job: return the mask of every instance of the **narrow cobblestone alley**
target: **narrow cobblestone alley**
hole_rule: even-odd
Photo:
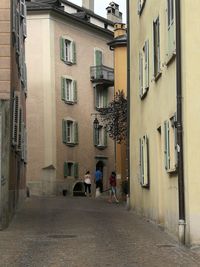
[[[180,246],[169,236],[156,226],[137,216],[132,211],[128,212],[123,204],[110,204],[104,199],[97,199],[76,197],[72,198],[68,197],[54,197],[48,198],[40,197],[32,197],[27,199],[22,209],[18,211],[14,219],[8,229],[0,232],[0,266],[5,267],[24,267],[28,266],[37,267],[101,267],[108,266],[119,267],[146,266],[150,267],[159,266],[200,266],[199,256],[195,252]]]

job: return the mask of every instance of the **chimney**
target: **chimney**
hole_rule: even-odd
[[[122,23],[116,23],[114,26],[114,38],[125,35],[126,33],[126,24]]]
[[[82,0],[82,7],[83,7],[90,10],[94,12],[94,0]]]
[[[122,21],[122,14],[119,10],[119,5],[114,2],[110,2],[109,6],[106,8],[107,12],[107,19],[110,20],[115,23],[121,23]]]

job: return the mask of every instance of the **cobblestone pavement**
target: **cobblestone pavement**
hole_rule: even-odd
[[[156,266],[163,267],[183,266],[187,267],[200,266],[200,257],[197,252],[179,246],[171,237],[154,225],[130,212],[126,210],[124,204],[110,204],[104,199],[98,199],[75,197],[31,197],[25,201],[24,206],[17,213],[8,229],[0,232],[0,267],[7,267],[104,267],[108,266],[119,267],[152,267]]]

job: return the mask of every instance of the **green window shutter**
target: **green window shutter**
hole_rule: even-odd
[[[67,177],[68,175],[68,163],[66,162],[64,162],[64,177]]]
[[[145,54],[144,52],[145,56],[145,88],[148,88],[149,86],[149,42],[148,39],[145,43]]]
[[[98,66],[102,65],[102,51],[99,50],[95,50],[95,58],[96,66]]]
[[[143,158],[144,166],[143,170],[144,168],[143,182],[143,186],[149,186],[149,151],[148,140],[147,136],[144,136],[143,139]]]
[[[77,57],[76,56],[76,44],[73,40],[72,45],[72,63],[75,64],[76,64]]]
[[[139,53],[139,88],[140,96],[144,95],[143,94],[143,60],[142,55],[143,54]]]
[[[76,104],[77,100],[77,81],[75,80],[73,80],[73,100]]]
[[[60,59],[64,61],[65,61],[65,39],[61,37],[60,38]]]
[[[169,145],[170,147],[169,138],[169,123],[170,122],[166,121],[164,123],[164,130],[165,146],[165,151],[164,149],[165,157],[165,169],[168,170],[170,169],[170,154]]]
[[[62,123],[62,135],[63,143],[66,143],[67,142],[67,138],[66,125],[67,123],[63,118]]]
[[[73,134],[74,132],[74,143],[77,144],[78,144],[78,124],[79,123],[75,122],[73,124],[74,129]]]
[[[107,133],[106,129],[102,129],[104,130],[104,145],[106,148],[107,144]]]
[[[61,96],[62,100],[66,100],[65,89],[65,78],[61,77]]]
[[[14,145],[18,145],[19,131],[19,114],[20,100],[19,96],[17,92],[14,92],[13,107],[13,120],[12,137],[12,144]]]
[[[107,89],[102,89],[103,91],[103,106],[104,108],[107,107],[108,103],[108,89],[106,88]]]
[[[93,125],[93,140],[94,146],[97,146],[98,144],[98,129],[96,129]]]
[[[79,165],[76,161],[73,165],[73,176],[76,178],[80,177],[79,176]]]
[[[140,173],[140,183],[142,186],[143,182],[144,173],[143,166],[143,141],[140,137],[139,142],[139,144],[140,148],[139,146],[140,155],[139,159]]]
[[[98,108],[99,106],[99,90],[97,86],[95,88],[95,108]]]

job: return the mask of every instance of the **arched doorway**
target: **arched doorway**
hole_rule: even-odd
[[[96,163],[96,170],[100,170],[102,173],[102,178],[103,176],[102,183],[102,189],[103,191],[105,187],[104,182],[104,162],[100,160]]]
[[[84,186],[83,182],[78,182],[74,185],[73,192],[73,196],[85,196],[84,190]]]

